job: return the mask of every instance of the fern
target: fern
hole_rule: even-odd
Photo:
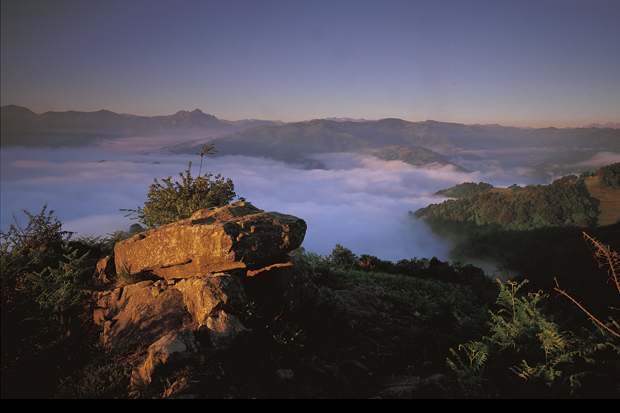
[[[509,369],[519,377],[527,381],[533,382],[542,381],[548,386],[550,387],[553,381],[561,376],[563,371],[557,370],[552,366],[538,364],[538,365],[532,367],[523,359],[522,362],[518,367],[512,367]]]
[[[466,344],[459,345],[458,350],[462,350],[465,354],[465,362],[453,348],[449,348],[449,352],[453,355],[455,360],[448,358],[446,360],[446,364],[457,376],[454,387],[449,389],[444,389],[452,396],[470,398],[486,397],[488,393],[486,386],[489,380],[484,377],[484,368],[489,356],[488,346],[483,342],[473,341]]]
[[[447,363],[450,368],[456,372],[459,378],[463,378],[481,373],[484,369],[484,366],[489,356],[487,345],[481,342],[471,342],[459,345],[458,349],[464,351],[470,363],[466,364],[453,348],[449,349],[450,353],[456,358],[457,362],[455,362],[448,358]]]

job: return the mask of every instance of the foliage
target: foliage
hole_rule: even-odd
[[[483,376],[485,365],[489,355],[489,351],[488,347],[485,343],[477,341],[472,341],[465,344],[460,344],[458,350],[464,352],[466,357],[465,362],[452,347],[449,351],[454,360],[448,357],[445,364],[455,373],[457,379],[454,383],[454,388],[449,389],[451,396],[455,396],[467,398],[484,398],[489,396],[485,388],[489,380]]]
[[[107,353],[100,342],[95,349],[95,353],[87,364],[69,376],[61,380],[55,395],[57,398],[68,399],[99,399],[122,398],[127,397],[127,389],[130,385],[132,370],[132,366],[126,362],[124,353],[114,352]]]
[[[56,377],[84,356],[83,345],[91,329],[89,316],[85,314],[81,291],[94,272],[94,260],[90,259],[92,249],[82,248],[83,244],[70,241],[71,233],[62,230],[62,225],[45,205],[39,214],[34,215],[24,210],[29,222],[25,227],[14,215],[15,223],[10,226],[8,232],[1,232],[2,246],[0,253],[0,266],[2,278],[2,351],[3,393],[18,394],[25,391],[24,384],[36,387],[34,379],[23,376],[21,371],[29,364],[37,365],[38,373],[47,381],[39,390],[42,396],[51,390],[46,387],[53,383]],[[22,383],[22,379],[34,383]]]
[[[609,246],[598,241],[584,232],[584,239],[592,245],[595,250],[593,254],[599,268],[605,268],[608,276],[607,283],[611,282],[620,295],[620,255]],[[556,284],[554,290],[566,297],[590,317],[590,319],[615,337],[620,338],[620,331],[616,331],[592,315],[584,306],[565,291],[560,289],[557,279],[553,277]],[[610,315],[609,319],[614,326],[618,330],[618,326]],[[614,311],[620,310],[620,308],[613,306],[609,306],[609,310]]]
[[[385,359],[382,368],[386,368],[394,363],[402,364],[424,351],[430,357],[436,357],[464,337],[471,339],[487,331],[484,321],[486,310],[496,295],[496,287],[481,269],[456,263],[441,262],[438,258],[402,260],[396,264],[367,255],[357,256],[349,249],[337,244],[330,255],[321,257],[313,253],[300,252],[311,264],[314,282],[319,286],[312,309],[299,324],[307,334],[308,340],[316,344],[317,336],[330,343],[330,351],[356,348],[355,352],[370,351],[359,344],[368,340],[382,342],[381,353],[391,354],[393,358]],[[366,293],[372,296],[365,304],[367,308],[360,313],[347,307],[334,291],[351,291],[354,297],[359,293],[362,300]],[[389,313],[389,324],[374,311]],[[369,358],[369,354],[361,353],[360,357]]]
[[[33,397],[32,392],[36,392],[36,397],[53,397],[59,382],[68,380],[63,390],[61,385],[59,397],[70,396],[62,392],[66,390],[73,398],[94,391],[94,375],[118,376],[119,372],[113,372],[113,367],[102,364],[92,368],[101,371],[91,376],[79,376],[79,381],[71,382],[71,374],[93,360],[93,344],[99,340],[99,330],[92,322],[92,313],[81,291],[90,286],[96,260],[103,254],[111,253],[114,243],[130,234],[118,230],[107,238],[86,236],[70,239],[73,234],[62,229],[62,224],[45,205],[40,213],[35,215],[23,210],[29,224],[23,225],[14,215],[14,223],[6,233],[1,232],[0,266],[2,278],[2,392],[5,397]],[[107,363],[98,359],[97,363]],[[96,393],[101,396],[110,394]]]
[[[2,308],[5,313],[20,313],[23,320],[44,319],[54,320],[58,318],[64,320],[63,315],[75,307],[78,299],[75,289],[86,277],[86,264],[87,254],[77,257],[78,251],[69,249],[69,239],[72,234],[62,230],[62,224],[53,216],[54,210],[47,212],[46,204],[38,215],[33,215],[24,209],[23,213],[30,219],[26,227],[14,216],[15,224],[11,224],[7,233],[0,232],[2,239],[2,247],[0,251],[0,259],[2,279]]]
[[[296,324],[285,324],[281,326],[280,330],[273,334],[273,338],[278,344],[285,345],[295,345],[303,347],[303,343],[306,338],[305,332]]]
[[[441,195],[454,198],[461,198],[466,197],[483,192],[487,191],[493,188],[493,185],[487,183],[481,182],[477,184],[472,182],[466,182],[447,189],[438,191],[433,195]]]
[[[33,215],[26,210],[22,210],[29,220],[27,226],[23,227],[20,220],[13,214],[14,224],[11,224],[7,233],[0,231],[2,253],[7,253],[13,249],[17,250],[28,251],[31,249],[45,249],[49,248],[56,252],[61,251],[66,245],[71,237],[72,233],[66,231],[62,231],[62,223],[57,220],[53,215],[55,211],[51,210],[46,215],[47,205],[46,203],[39,214]]]
[[[611,165],[605,166],[599,169],[595,174],[600,177],[600,181],[604,186],[609,187],[616,189],[620,189],[620,163],[616,163]]]
[[[561,179],[550,185],[528,185],[523,190],[506,192],[483,191],[455,200],[447,200],[440,204],[433,204],[415,211],[415,217],[426,217],[431,224],[437,221],[472,222],[479,226],[483,225],[496,224],[507,230],[519,230],[541,228],[553,226],[560,227],[589,227],[595,225],[597,214],[583,180],[577,182],[569,179]]]
[[[482,336],[482,341],[472,341],[458,347],[464,350],[469,362],[464,361],[454,349],[449,349],[452,356],[445,361],[454,374],[454,379],[446,389],[454,397],[590,397],[594,394],[606,394],[608,398],[620,391],[620,382],[616,377],[620,363],[609,361],[609,351],[620,354],[620,347],[613,341],[613,337],[602,330],[581,337],[571,331],[564,331],[542,308],[543,301],[548,297],[541,292],[522,294],[518,293],[528,281],[519,282],[509,281],[505,284],[498,280],[501,289],[496,302],[499,311],[490,311],[490,336]],[[607,383],[601,393],[601,383]]]
[[[125,216],[129,216],[135,213],[137,216],[130,219],[136,219],[149,228],[153,228],[180,220],[189,218],[196,211],[207,208],[228,205],[236,196],[232,180],[223,178],[220,174],[216,175],[207,173],[194,179],[191,175],[191,161],[185,173],[178,173],[182,181],[173,181],[172,176],[162,179],[162,184],[155,178],[150,187],[144,207],[138,206],[136,210],[120,209],[130,213]]]
[[[390,161],[393,160],[398,160],[413,165],[426,165],[434,163],[438,163],[442,165],[455,165],[449,161],[449,158],[431,150],[420,146],[400,146],[396,145],[381,148],[377,150],[372,150],[371,153],[381,159]],[[457,167],[461,171],[466,172],[465,168]]]
[[[214,144],[212,143],[208,145],[204,144],[201,148],[201,152],[195,154],[199,156],[200,156],[201,160],[200,164],[198,178],[199,176],[200,178],[201,174],[202,163],[204,155],[213,155],[218,152],[214,149]]]
[[[583,298],[596,297],[612,315],[617,308],[619,254],[596,238],[583,234],[597,265],[606,276],[614,294],[613,300],[590,285],[597,280],[557,252],[556,248],[588,265],[587,252],[573,250],[571,242],[578,230],[571,228],[550,228],[528,231],[497,231],[498,226],[480,226],[471,222],[464,224],[485,232],[489,242],[471,247],[486,250],[489,245],[509,244],[513,255],[506,259],[529,262],[521,269],[541,268],[534,275],[549,271],[549,277],[558,276],[565,290],[555,284],[559,299],[550,299],[538,282],[516,279],[495,283],[483,270],[471,265],[425,258],[403,259],[395,263],[364,254],[360,255],[337,243],[330,255],[323,256],[300,249],[297,253],[310,265],[314,301],[300,310],[266,314],[256,302],[250,302],[240,315],[242,323],[252,329],[235,345],[246,350],[206,361],[200,368],[207,370],[230,358],[225,370],[237,369],[242,380],[285,366],[294,368],[296,378],[309,377],[305,395],[339,395],[332,372],[361,359],[377,379],[415,365],[417,375],[431,359],[435,362],[427,373],[446,373],[450,378],[442,386],[446,397],[486,398],[491,397],[619,397],[620,346],[618,322],[600,311],[600,303],[582,303]],[[26,214],[31,222],[24,228],[17,220],[7,234],[2,233],[2,380],[5,386],[24,387],[25,380],[16,381],[13,372],[23,368],[25,359],[33,360],[29,374],[43,377],[58,397],[85,398],[126,397],[131,371],[127,355],[105,354],[96,342],[99,333],[78,294],[93,271],[92,257],[109,252],[117,241],[144,229],[133,225],[129,233],[118,231],[106,238],[85,236],[73,240],[45,207],[39,215]],[[566,267],[549,267],[562,260],[587,282],[574,286],[575,279]],[[373,380],[349,386],[366,396]],[[592,232],[618,239],[615,227]],[[355,309],[344,297],[357,297],[360,308]],[[555,185],[579,185],[572,177]],[[350,380],[353,376],[341,369],[338,373]],[[526,243],[532,249],[519,249]],[[498,248],[498,257],[506,252]]]

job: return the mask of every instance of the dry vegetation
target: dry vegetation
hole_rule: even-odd
[[[600,213],[598,217],[598,225],[610,225],[620,221],[620,191],[612,188],[602,186],[599,175],[585,179],[587,189],[591,197],[596,199],[601,203],[597,206]]]

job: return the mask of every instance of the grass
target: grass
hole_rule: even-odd
[[[587,178],[585,182],[589,193],[591,197],[599,201],[598,209],[599,213],[598,220],[598,225],[602,226],[614,224],[620,221],[620,190],[604,187],[600,184],[600,180],[598,176]]]

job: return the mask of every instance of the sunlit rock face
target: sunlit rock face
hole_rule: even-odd
[[[167,279],[185,278],[239,269],[256,270],[278,262],[286,261],[286,254],[302,245],[307,227],[304,220],[293,216],[276,212],[265,212],[244,201],[221,207],[205,209],[197,212],[189,218],[138,234],[117,244],[114,250],[116,271],[131,274],[151,271],[155,276]]]
[[[240,202],[223,207],[206,209],[197,212],[187,219],[144,232],[116,244],[113,257],[105,257],[98,263],[95,276],[109,288],[92,292],[94,300],[94,322],[103,327],[103,341],[109,349],[142,348],[147,354],[133,370],[132,384],[149,383],[155,375],[182,364],[196,355],[196,351],[215,351],[227,348],[240,335],[250,330],[242,322],[240,315],[248,303],[259,301],[264,308],[276,309],[302,305],[310,300],[313,291],[308,264],[290,252],[301,246],[306,230],[306,222],[294,216],[261,210],[248,203]]]

